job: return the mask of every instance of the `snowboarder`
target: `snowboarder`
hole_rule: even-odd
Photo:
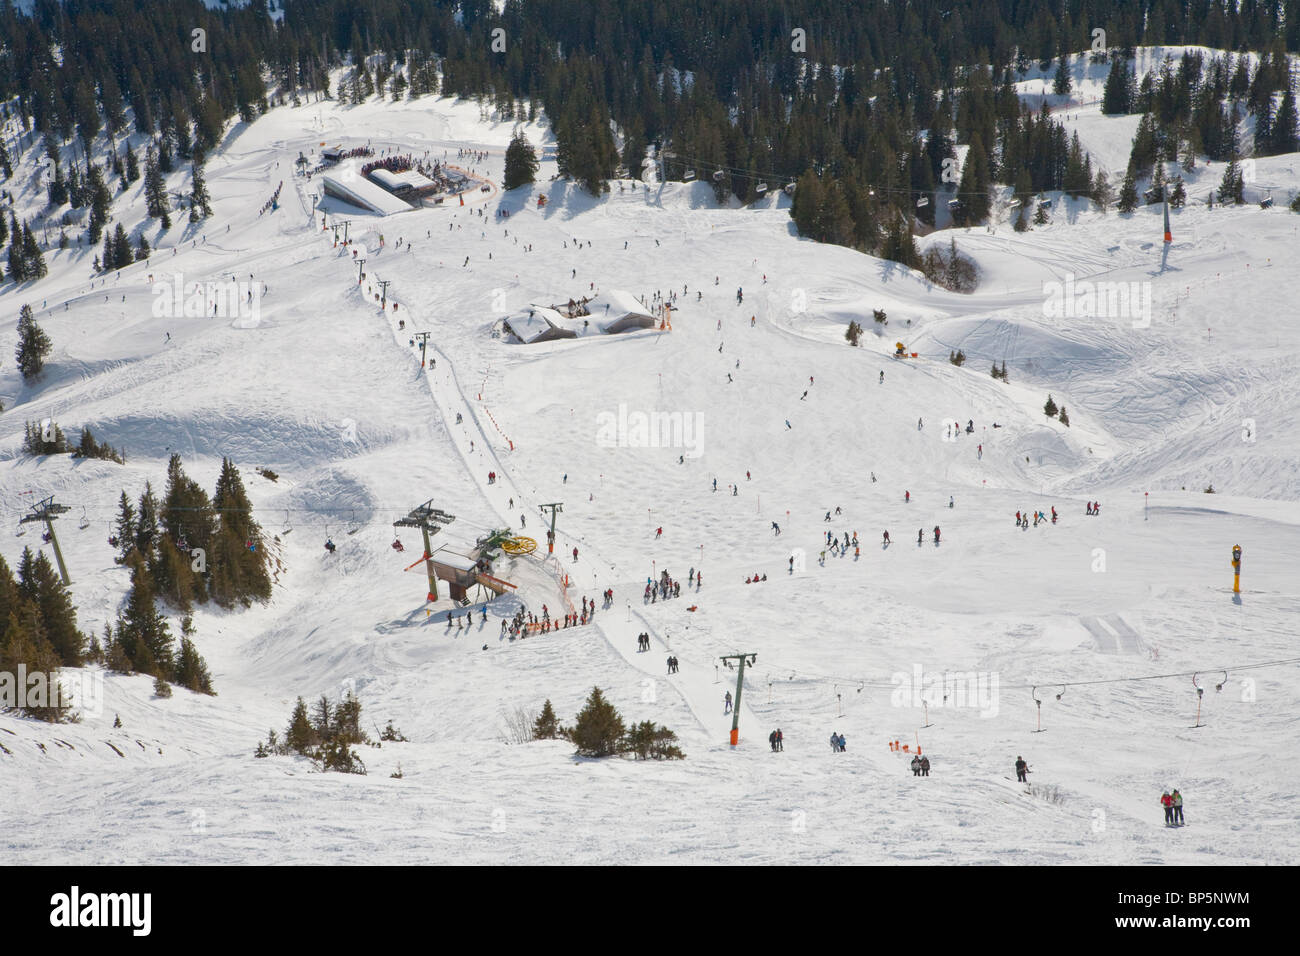
[[[1015,764],[1015,768],[1018,782],[1027,783],[1026,775],[1029,771],[1028,764],[1024,761],[1023,757],[1018,755]]]

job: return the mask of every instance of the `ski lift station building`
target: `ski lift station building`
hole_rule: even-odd
[[[403,198],[410,198],[436,191],[438,187],[432,180],[413,170],[395,173],[382,168],[376,168],[369,173],[369,178],[384,189],[396,196]]]
[[[322,189],[326,197],[332,198],[366,212],[384,216],[406,211],[412,208],[408,203],[368,179],[350,171],[322,175]]]

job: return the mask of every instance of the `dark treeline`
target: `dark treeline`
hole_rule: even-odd
[[[163,171],[214,146],[228,117],[252,118],[274,103],[351,93],[417,96],[435,92],[480,97],[506,119],[546,112],[557,133],[560,170],[598,193],[621,164],[636,175],[647,143],[662,143],[678,157],[666,171],[677,179],[696,166],[720,194],[752,199],[763,181],[775,189],[812,171],[824,184],[821,215],[804,217],[810,235],[886,253],[902,243],[900,218],[933,222],[935,202],[917,207],[920,197],[948,184],[942,175],[955,143],[970,144],[955,215],[960,223],[983,219],[987,182],[1013,183],[1018,191],[1066,188],[1072,151],[1058,123],[1021,107],[1009,85],[1031,66],[1089,49],[1099,27],[1111,52],[1160,43],[1272,51],[1273,75],[1283,52],[1300,50],[1300,1],[1220,0],[857,0],[710,0],[507,0],[500,15],[488,0],[286,0],[278,26],[262,2],[210,11],[197,1],[85,0],[74,4],[37,0],[30,18],[0,6],[0,96],[20,96],[39,133],[91,145],[101,128],[116,138],[126,127],[128,105],[137,131],[157,137]],[[329,69],[355,63],[347,90],[329,90]],[[206,52],[192,51],[194,29],[206,30]],[[627,137],[620,156],[611,122]]]

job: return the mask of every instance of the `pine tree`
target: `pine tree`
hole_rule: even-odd
[[[237,468],[230,460],[224,458],[212,503],[218,523],[210,565],[211,578],[209,591],[212,598],[224,607],[231,607],[237,600],[246,603],[251,600],[266,601],[271,597],[272,584],[267,565],[265,550],[261,547],[262,532],[252,516],[252,508]]]
[[[183,636],[171,676],[173,682],[188,689],[193,692],[214,695],[210,673],[205,662],[188,636]]]
[[[1283,97],[1274,116],[1272,133],[1271,152],[1277,154],[1296,152],[1300,147],[1300,126],[1297,121],[1297,110],[1294,93],[1288,82]]]
[[[192,167],[192,186],[190,198],[189,222],[198,222],[212,215],[209,194],[207,190],[203,170],[203,158],[201,152],[197,152]]]
[[[1044,407],[1044,414],[1048,417],[1054,417],[1058,414],[1058,409],[1050,393]]]
[[[86,639],[77,627],[76,612],[68,589],[43,552],[34,555],[30,548],[25,548],[19,570],[19,593],[34,606],[40,620],[42,633],[64,666],[79,667],[84,663]]]
[[[533,731],[534,739],[540,740],[545,739],[554,739],[558,737],[560,729],[558,721],[550,700],[546,698],[541,713],[534,724]]]
[[[1070,423],[1065,407],[1061,405],[1058,417],[1061,424],[1068,427]]]
[[[135,524],[135,548],[146,562],[152,563],[161,534],[159,523],[160,505],[151,485],[147,480],[144,491],[140,497],[137,512],[138,517]]]
[[[1138,202],[1136,187],[1136,175],[1131,163],[1120,190],[1117,206],[1118,211],[1125,214],[1131,213],[1136,209]]]
[[[90,198],[90,214],[88,226],[88,237],[91,244],[98,243],[108,221],[111,197],[99,166],[91,162],[89,169],[89,178],[87,186]]]
[[[1220,203],[1232,202],[1239,205],[1244,203],[1244,178],[1235,154],[1230,161],[1217,192],[1217,197]]]
[[[27,703],[36,705],[18,709],[25,716],[51,722],[59,722],[70,716],[58,679],[59,663],[58,656],[42,634],[38,615],[29,603],[24,602],[10,612],[0,631],[0,675],[17,675],[21,666],[28,675],[43,674],[46,678],[46,699],[43,706],[28,698]],[[23,690],[29,693],[35,689],[30,685]]]
[[[146,155],[145,190],[147,213],[149,217],[160,220],[164,229],[169,229],[171,225],[169,212],[170,208],[158,155],[151,145]]]
[[[1126,58],[1121,56],[1114,59],[1105,83],[1102,102],[1102,113],[1107,115],[1126,114],[1132,110],[1133,76]]]
[[[504,190],[509,191],[524,185],[533,183],[539,166],[534,149],[521,132],[517,132],[510,142],[505,157]]]
[[[118,514],[115,526],[114,536],[117,540],[118,555],[114,562],[120,564],[126,563],[129,555],[136,547],[136,512],[124,489],[120,495]]]
[[[1070,56],[1064,54],[1061,58],[1054,76],[1053,93],[1059,96],[1068,96],[1072,90],[1072,82],[1069,67]]]
[[[25,382],[30,383],[39,377],[44,367],[45,358],[52,350],[52,342],[36,322],[30,305],[25,304],[21,307],[18,325],[18,344],[16,348],[16,362]]]
[[[128,143],[125,151],[126,155],[125,164],[125,177],[128,183],[133,183],[139,180],[140,174],[138,159],[137,155]]]
[[[301,695],[297,700],[288,726],[285,733],[285,746],[289,752],[306,755],[314,745],[317,739],[308,715],[307,706]]]
[[[161,678],[173,671],[173,640],[164,616],[157,610],[151,574],[138,554],[131,557],[131,587],[125,608],[118,614],[115,638],[134,672],[145,673]]]
[[[573,727],[568,729],[569,737],[575,745],[579,756],[598,757],[613,755],[619,751],[626,726],[617,711],[606,699],[598,687],[594,687],[582,711],[578,714]]]
[[[1181,175],[1174,179],[1172,188],[1169,194],[1169,204],[1171,208],[1182,208],[1186,202],[1186,190],[1184,181]]]

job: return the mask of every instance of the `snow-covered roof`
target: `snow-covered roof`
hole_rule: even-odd
[[[605,318],[605,305],[609,305],[608,316],[611,320],[631,315],[653,318],[653,314],[630,293],[620,290],[610,290],[598,294],[589,301],[587,307],[593,317]]]
[[[472,557],[453,549],[447,544],[434,550],[431,556],[434,562],[456,570],[467,572],[475,569],[477,562]]]
[[[411,208],[408,204],[364,177],[352,174],[327,174],[323,176],[324,186],[329,188],[345,201],[362,209],[386,215],[407,211]]]
[[[374,170],[369,174],[370,178],[389,190],[395,190],[408,187],[419,190],[430,188],[435,185],[430,179],[413,170],[401,172],[393,172],[386,169],[379,168]]]

